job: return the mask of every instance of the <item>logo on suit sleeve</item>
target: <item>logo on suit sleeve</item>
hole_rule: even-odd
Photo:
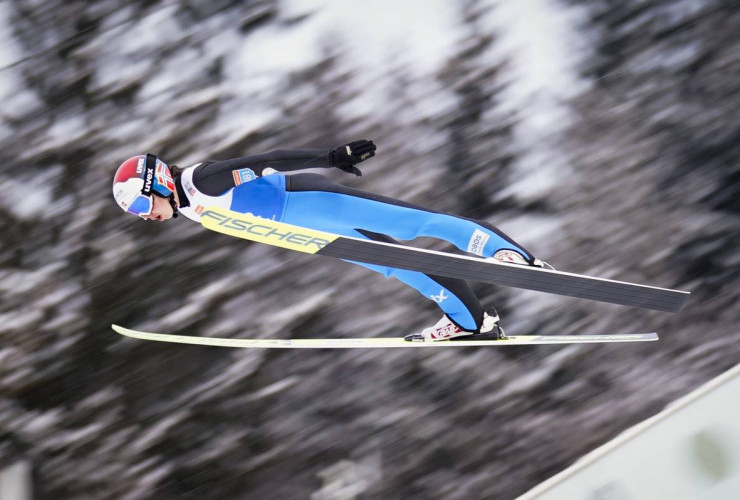
[[[235,186],[238,186],[242,184],[253,180],[257,178],[257,176],[254,171],[248,168],[237,170],[232,171]]]

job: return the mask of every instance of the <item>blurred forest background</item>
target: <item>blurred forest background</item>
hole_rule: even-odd
[[[740,269],[740,2],[724,0],[577,0],[358,2],[303,0],[0,1],[0,13],[0,468],[24,459],[31,465],[35,499],[334,498],[514,498],[677,398],[740,362],[738,336]],[[485,303],[496,303],[509,334],[661,333],[661,341],[651,344],[490,349],[257,351],[148,343],[118,337],[109,324],[165,333],[243,337],[399,336],[433,324],[440,312],[412,290],[356,266],[230,239],[181,218],[161,225],[124,215],[111,199],[112,174],[125,158],[148,151],[180,166],[279,149],[336,146],[361,137],[376,140],[379,155],[363,165],[363,178],[323,171],[339,182],[495,224],[557,269],[693,291],[683,312],[673,315],[475,284]]]

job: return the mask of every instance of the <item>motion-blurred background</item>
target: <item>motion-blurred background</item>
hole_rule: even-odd
[[[0,15],[0,467],[28,463],[35,499],[302,498],[514,498],[679,397],[740,362],[738,335],[740,277],[740,3],[726,0],[321,1],[317,0],[66,1],[1,0]],[[281,149],[335,146],[361,137],[377,141],[378,157],[363,164],[363,178],[324,171],[339,182],[449,212],[490,221],[558,269],[693,291],[686,309],[673,315],[476,284],[485,303],[496,303],[509,334],[661,333],[657,344],[438,350],[258,351],[149,343],[117,337],[109,324],[168,333],[244,337],[400,336],[436,322],[440,312],[409,288],[353,265],[229,239],[182,218],[165,223],[143,222],[121,212],[110,195],[113,171],[126,158],[149,151],[178,166]]]

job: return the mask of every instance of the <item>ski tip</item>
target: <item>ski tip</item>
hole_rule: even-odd
[[[132,337],[131,333],[132,331],[124,327],[115,324],[111,324],[111,328],[117,333],[121,335]]]

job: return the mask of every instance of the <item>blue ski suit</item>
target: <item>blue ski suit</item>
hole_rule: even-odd
[[[331,167],[330,149],[295,151],[280,150],[258,155],[227,160],[203,162],[175,172],[175,182],[180,202],[179,211],[189,219],[200,221],[200,213],[205,206],[213,204],[242,213],[248,213],[278,221],[347,236],[388,242],[407,241],[423,236],[446,240],[462,251],[488,258],[501,249],[515,250],[532,263],[534,256],[493,226],[487,223],[435,211],[394,199],[369,193],[337,184],[318,174],[304,173],[285,173],[308,168]],[[388,277],[393,277],[414,288],[425,297],[435,302],[450,319],[466,331],[478,331],[485,311],[466,281],[388,267],[354,262]]]

